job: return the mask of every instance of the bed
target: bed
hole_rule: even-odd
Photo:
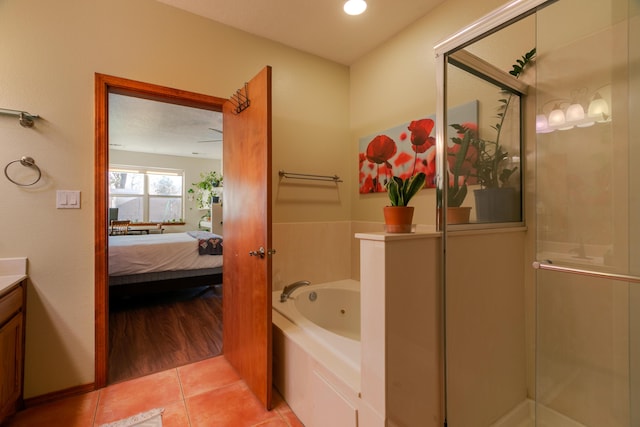
[[[111,295],[149,293],[189,287],[222,284],[222,236],[202,231],[192,231],[194,232],[133,235],[121,235],[109,236],[109,291]]]

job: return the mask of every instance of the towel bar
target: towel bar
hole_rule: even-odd
[[[334,176],[325,175],[305,174],[299,173],[285,172],[284,170],[280,170],[278,175],[282,178],[299,179],[308,180],[325,181],[329,181],[338,183],[339,182],[343,182],[338,175],[332,175]]]

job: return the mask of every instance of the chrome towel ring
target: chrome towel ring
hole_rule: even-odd
[[[10,162],[6,165],[4,169],[4,173],[7,179],[13,183],[19,186],[30,186],[36,184],[41,178],[42,174],[40,168],[35,164],[35,160],[32,157],[24,156],[19,159],[20,160],[15,160]],[[25,183],[20,183],[13,179],[9,176],[8,171],[9,166],[13,164],[19,162],[23,166],[33,168],[37,171],[37,176],[33,182],[28,183],[24,184]]]

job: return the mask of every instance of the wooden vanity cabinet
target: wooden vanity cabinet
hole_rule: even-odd
[[[25,324],[26,280],[24,280],[0,292],[0,426],[9,417],[15,413],[22,405],[23,394],[24,362]]]

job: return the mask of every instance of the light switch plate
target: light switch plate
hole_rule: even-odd
[[[80,209],[80,190],[56,190],[56,207],[59,209]]]

